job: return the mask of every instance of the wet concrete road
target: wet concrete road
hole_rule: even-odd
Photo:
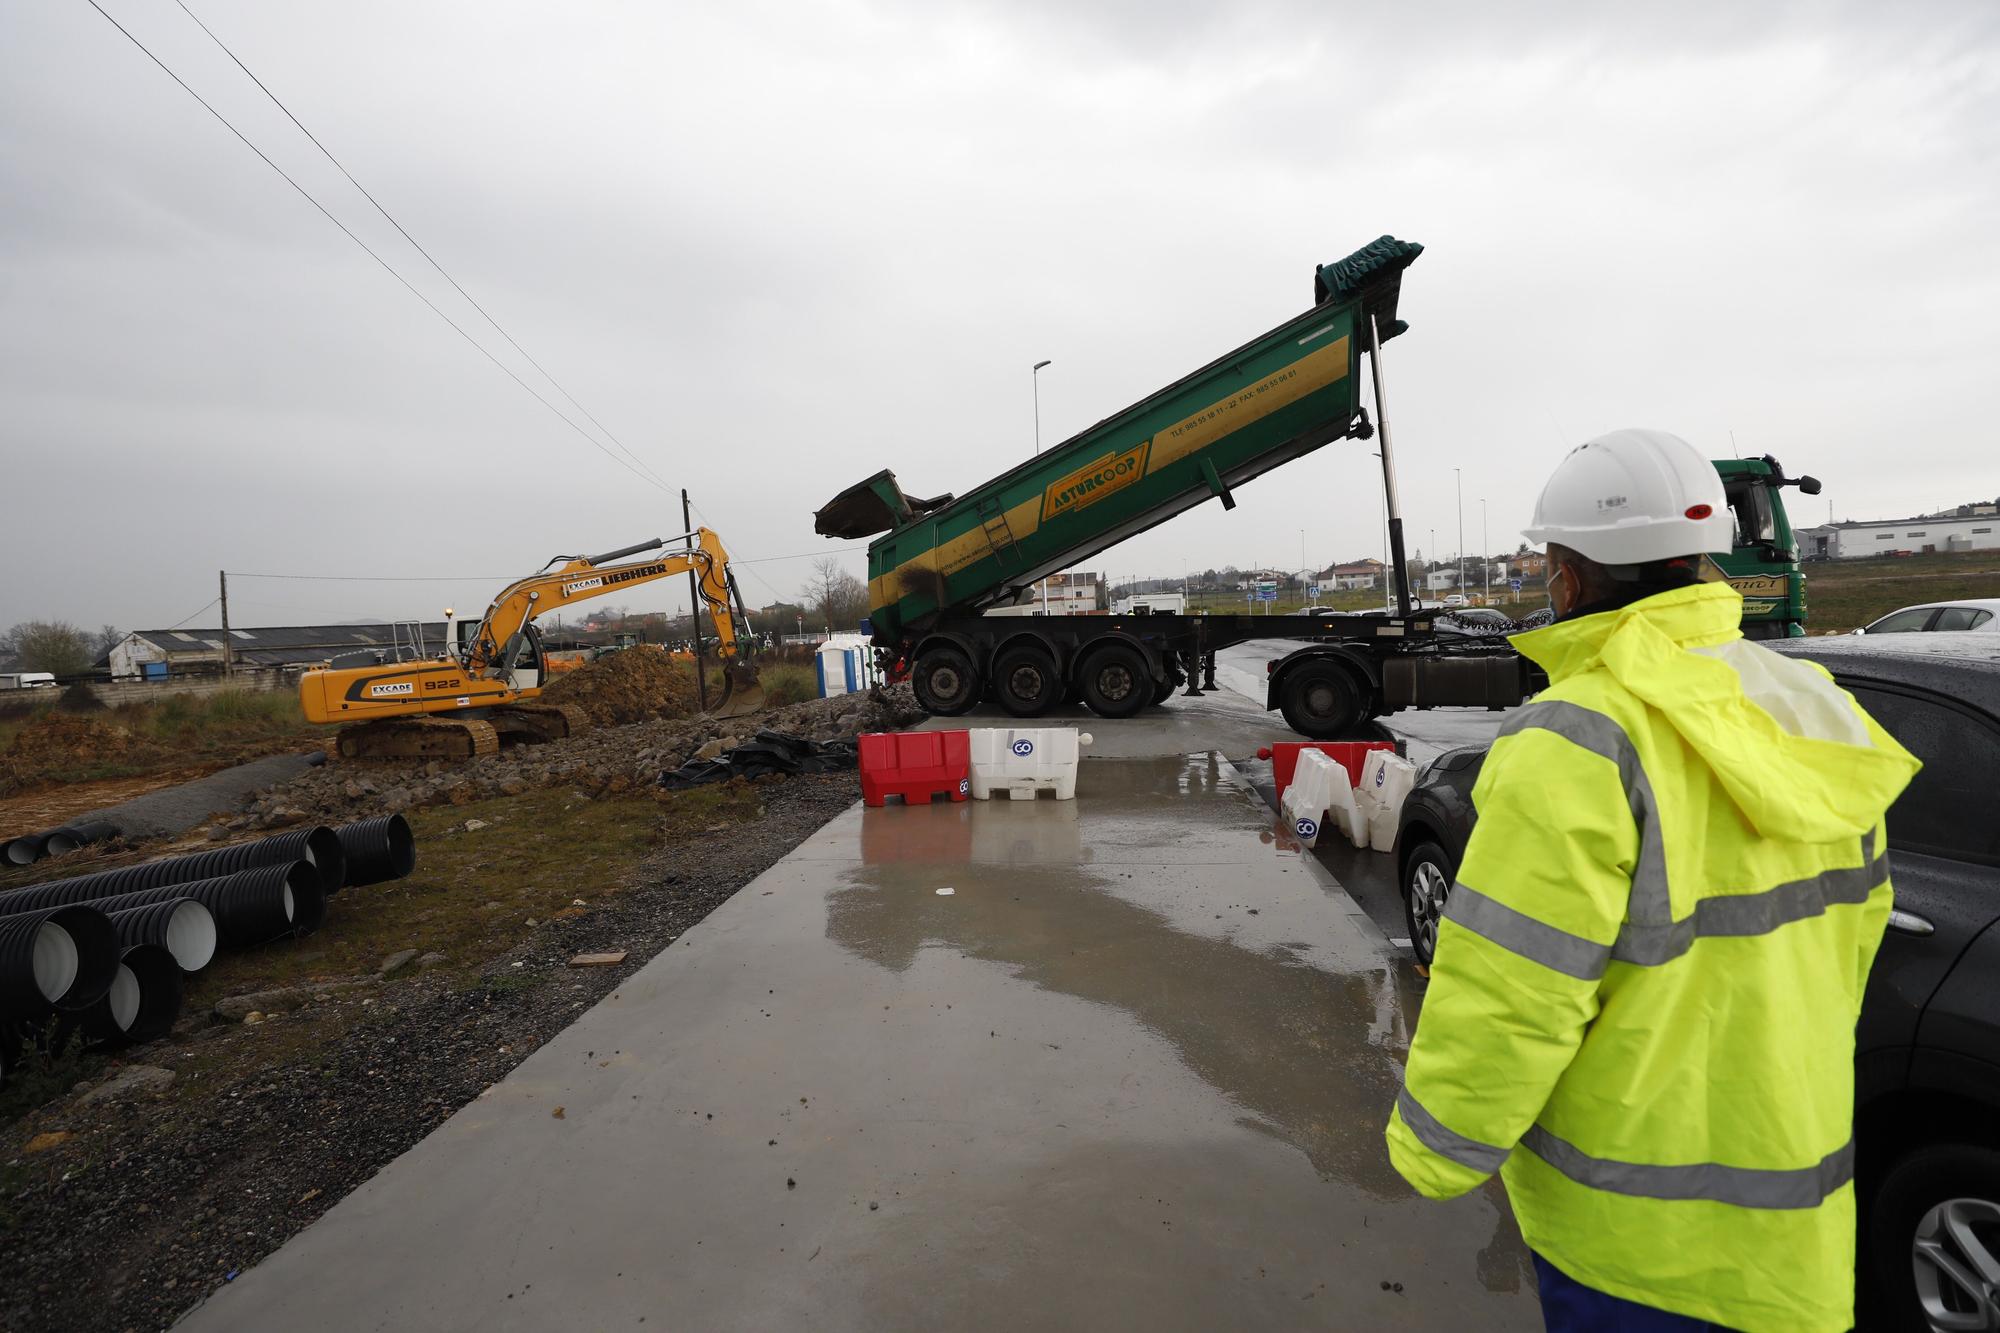
[[[187,1320],[186,1329],[836,1328],[1539,1328],[1525,1252],[1496,1192],[1439,1205],[1414,1198],[1389,1166],[1380,1137],[1417,999],[1410,972],[1315,861],[1302,857],[1228,762],[1208,755],[1087,763],[1076,800],[850,810],[726,904],[521,1068]]]

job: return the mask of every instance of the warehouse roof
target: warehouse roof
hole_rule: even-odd
[[[444,622],[428,622],[417,625],[407,622],[316,626],[232,627],[228,635],[233,658],[249,665],[279,665],[332,659],[354,654],[393,651],[398,644],[410,647],[413,629],[420,631],[422,648],[432,654],[445,644],[446,632]],[[133,631],[133,637],[142,638],[170,655],[221,653],[224,635],[220,628],[182,628]]]

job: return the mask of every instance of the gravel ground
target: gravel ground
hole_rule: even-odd
[[[85,1331],[164,1328],[241,1269],[253,1265],[506,1073],[723,901],[859,797],[858,780],[850,773],[771,782],[754,839],[742,827],[662,848],[645,860],[629,888],[576,919],[550,921],[525,944],[483,966],[472,981],[437,971],[366,985],[258,1024],[209,1026],[173,1050],[141,1049],[131,1059],[174,1071],[173,1085],[89,1104],[70,1096],[24,1118],[9,1140],[65,1131],[73,1137],[54,1148],[0,1162],[0,1221],[7,1221],[0,1272],[0,1329]],[[591,758],[592,771],[631,777],[679,763],[686,730],[667,743],[642,726],[592,734],[625,759]],[[623,949],[629,957],[615,968],[572,969],[566,961],[580,952]],[[801,707],[835,725],[845,716],[835,700]],[[764,726],[801,728],[781,712],[756,720]],[[493,768],[549,761],[500,756]],[[895,710],[857,697],[851,710]],[[246,1055],[263,1068],[245,1077]],[[291,789],[321,780],[317,771]]]
[[[764,728],[816,740],[851,739],[857,732],[894,730],[925,718],[907,683],[872,692],[811,701],[734,720],[678,719],[596,728],[558,742],[505,749],[494,755],[454,761],[331,761],[253,799],[244,812],[212,828],[217,837],[306,821],[334,824],[396,810],[464,803],[562,783],[594,794],[652,787],[663,771],[677,768],[705,744],[748,739]]]

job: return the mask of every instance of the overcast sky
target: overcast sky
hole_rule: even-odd
[[[188,3],[505,328],[670,487],[685,486],[740,561],[752,605],[795,594],[825,542],[810,515],[839,489],[887,465],[914,495],[966,490],[1032,450],[1031,364],[1040,359],[1042,438],[1054,443],[1309,306],[1313,269],[1387,232],[1428,246],[1403,285],[1410,333],[1388,348],[1389,396],[1412,546],[1458,547],[1454,468],[1462,468],[1467,550],[1512,548],[1542,480],[1569,445],[1625,424],[1675,430],[1714,455],[1770,451],[1827,484],[1800,518],[1899,516],[2000,492],[2000,4],[1548,4],[1120,3],[326,4]],[[597,551],[679,531],[678,500],[586,443],[383,271],[83,0],[10,0],[0,50],[0,480],[6,562],[0,625],[41,616],[131,628],[212,623],[217,569],[230,568],[233,622],[282,625],[473,606],[556,552]],[[1091,561],[1114,576],[1302,561],[1315,565],[1380,552],[1379,481],[1369,444],[1340,443]],[[450,316],[588,430],[586,421],[422,260],[171,0],[101,0],[105,8]],[[269,574],[452,577],[439,583],[272,580]],[[680,582],[618,599],[638,610],[682,602]]]

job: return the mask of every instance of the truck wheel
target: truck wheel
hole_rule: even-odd
[[[1082,700],[1091,710],[1106,718],[1123,718],[1133,716],[1152,701],[1155,688],[1151,673],[1141,652],[1130,644],[1114,643],[1099,648],[1085,658],[1078,673],[1077,687]]]
[[[1021,646],[1002,653],[995,663],[993,684],[996,701],[1012,716],[1028,718],[1041,716],[1055,706],[1063,692],[1063,684],[1051,655],[1039,647]]]
[[[1173,672],[1164,680],[1156,683],[1152,701],[1155,707],[1166,703],[1184,683],[1184,677],[1178,672]]]
[[[1315,740],[1335,739],[1360,727],[1367,719],[1363,698],[1351,672],[1337,662],[1308,662],[1291,672],[1285,682],[1281,699],[1282,713],[1288,725],[1297,732]]]
[[[911,673],[912,686],[919,704],[929,713],[940,716],[956,716],[969,711],[979,699],[980,685],[978,675],[966,654],[954,647],[942,646],[928,650],[920,656]]]

